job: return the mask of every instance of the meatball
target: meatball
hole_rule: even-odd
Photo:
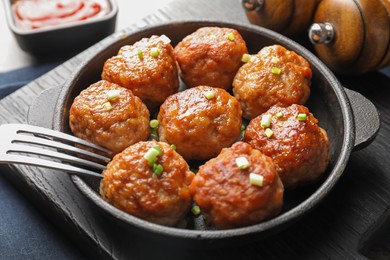
[[[139,141],[147,140],[150,134],[149,120],[150,116],[148,109],[139,98],[134,95],[131,90],[119,86],[104,80],[102,80],[91,85],[80,93],[75,99],[70,109],[69,124],[74,135],[111,150],[115,154],[121,151],[127,147]]]
[[[256,55],[252,55],[249,61],[240,68],[235,77],[233,83],[233,91],[234,95],[240,103],[243,110],[243,116],[249,120],[268,110],[272,105],[287,106],[294,104],[305,104],[310,94],[310,88],[312,73],[309,63],[305,59],[294,52],[290,51],[279,45],[275,45],[262,48]]]
[[[242,64],[241,59],[243,54],[247,53],[247,49],[246,44],[242,37],[238,31],[230,28],[210,27],[202,27],[193,33],[185,37],[174,49],[175,57],[179,65],[180,71],[180,75],[184,83],[189,87],[194,87],[200,85],[205,85],[227,89],[231,89],[233,79],[239,68]]]
[[[309,110],[307,107],[295,104],[288,107],[284,107],[274,106],[265,113],[251,120],[244,134],[243,140],[273,159],[278,173],[283,183],[285,188],[292,188],[305,185],[319,181],[326,169],[330,158],[329,141],[326,131],[318,126],[318,121]]]
[[[208,225],[212,225],[218,228],[232,228],[245,226],[257,223],[271,218],[279,213],[282,210],[284,189],[271,158],[252,148],[249,144],[242,142],[237,142],[230,148],[224,148],[218,156],[210,160],[200,167],[198,172],[190,185],[190,191],[193,196],[196,203],[201,209],[201,211]],[[260,179],[260,183],[254,184],[249,176],[254,175]],[[239,160],[246,160],[247,164],[243,167]]]
[[[159,126],[157,130],[160,141],[164,141],[176,145],[178,152],[187,160],[206,160],[218,155],[222,148],[227,147],[234,143],[241,133],[242,113],[240,106],[236,99],[223,89],[206,86],[198,86],[177,93],[167,98],[165,102],[161,105],[158,116]]]
[[[119,51],[117,55],[107,60],[104,64],[101,78],[122,86],[131,89],[136,96],[140,97],[143,102],[147,105],[149,109],[154,108],[161,104],[168,96],[178,91],[179,85],[178,69],[174,58],[172,45],[167,37],[153,36],[149,38],[144,38],[132,45],[123,46]]]
[[[154,141],[139,142],[127,148],[122,152],[116,155],[103,172],[103,178],[100,184],[100,193],[103,198],[111,204],[120,209],[136,217],[155,223],[168,226],[173,226],[186,215],[192,203],[192,198],[189,191],[189,186],[194,176],[186,162],[179,154],[166,143],[158,142]],[[150,161],[150,157],[148,160],[144,157],[150,149],[155,150],[158,146],[160,153],[154,165],[162,165],[162,172],[154,172],[154,168]]]

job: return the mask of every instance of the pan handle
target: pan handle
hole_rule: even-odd
[[[350,101],[354,117],[355,125],[355,141],[353,151],[356,151],[364,148],[370,144],[375,138],[380,128],[380,117],[378,112],[374,104],[364,96],[357,92],[346,88],[344,88],[347,95]]]

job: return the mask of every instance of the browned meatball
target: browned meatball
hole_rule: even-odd
[[[245,132],[243,140],[273,159],[280,177],[282,180],[285,188],[292,188],[316,182],[322,177],[327,167],[330,158],[329,143],[326,131],[318,126],[318,121],[308,109],[304,106],[295,104],[288,107],[282,107],[274,106],[265,113],[251,120]],[[271,117],[270,127],[262,126],[262,119],[268,116]],[[268,130],[268,137],[265,132],[268,127],[272,132]]]
[[[305,104],[310,94],[310,84],[312,73],[309,63],[305,59],[294,52],[290,51],[279,45],[274,45],[263,48],[256,55],[252,55],[249,61],[240,68],[235,77],[233,83],[233,91],[234,95],[240,103],[243,110],[243,116],[247,119],[251,119],[266,111],[273,105],[286,106],[294,104]]]
[[[165,102],[161,105],[158,117],[159,124],[158,133],[160,140],[177,145],[177,151],[187,160],[206,160],[218,155],[222,148],[227,147],[234,143],[241,133],[242,113],[240,106],[236,99],[223,89],[204,86],[198,86],[175,94],[167,98]]]
[[[142,140],[147,140],[150,134],[149,121],[149,112],[147,108],[138,97],[134,96],[131,90],[119,86],[113,83],[102,80],[91,85],[80,93],[75,99],[70,109],[69,123],[72,133],[79,137],[111,150],[114,154],[121,151],[130,145]]]
[[[200,167],[198,172],[190,186],[190,191],[206,220],[209,225],[214,225],[218,228],[232,228],[250,225],[266,220],[278,214],[282,208],[284,191],[282,183],[275,169],[272,159],[266,156],[246,143],[242,142],[237,142],[230,148],[225,148],[217,157],[210,160]],[[251,174],[256,174],[261,180],[258,185],[252,184],[250,177]],[[248,163],[245,168],[239,165],[236,160],[246,159]]]
[[[153,108],[159,105],[170,95],[178,91],[179,85],[178,71],[175,59],[173,53],[173,48],[166,37],[161,37],[153,36],[149,38],[144,38],[132,45],[123,46],[119,51],[117,55],[107,60],[104,65],[102,75],[102,79],[115,83],[132,90],[135,95],[139,97],[149,108]]]
[[[230,28],[210,27],[202,27],[193,33],[185,37],[175,48],[175,57],[179,64],[181,79],[190,87],[194,87],[200,85],[205,85],[227,89],[231,89],[233,79],[239,68],[242,64],[241,59],[243,54],[247,52],[246,44],[242,37],[238,31]]]
[[[154,141],[148,141],[134,144],[115,156],[103,172],[103,178],[100,185],[100,193],[104,199],[116,207],[130,214],[142,219],[158,224],[170,226],[174,225],[185,216],[190,207],[192,202],[192,198],[189,191],[189,186],[194,176],[184,159],[173,149],[168,144]],[[163,170],[160,174],[156,174],[148,161],[144,156],[149,150],[157,146],[161,149],[161,154],[155,163],[162,166]]]

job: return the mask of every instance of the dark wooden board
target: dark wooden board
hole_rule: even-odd
[[[345,171],[339,182],[326,200],[312,212],[285,230],[267,239],[252,242],[248,244],[223,248],[194,249],[176,246],[167,241],[159,243],[149,241],[143,237],[125,232],[121,227],[105,218],[80,192],[67,174],[25,166],[1,166],[2,173],[29,198],[34,205],[46,215],[48,219],[70,236],[88,256],[106,259],[258,259],[363,259],[390,259],[390,232],[386,232],[390,227],[390,162],[388,153],[390,146],[388,137],[390,133],[390,73],[372,72],[360,77],[338,77],[344,85],[361,93],[374,103],[381,115],[382,125],[377,137],[370,146],[352,154]],[[74,70],[87,56],[101,48],[115,36],[111,36],[85,51],[7,97],[0,101],[0,123],[21,122],[51,127],[52,110],[61,85]],[[235,22],[248,23],[239,0],[176,0],[125,30],[126,34],[137,27],[146,25],[178,20],[208,19]],[[28,111],[42,91],[48,91],[44,96],[48,96],[47,105]],[[34,116],[28,118],[29,113]]]

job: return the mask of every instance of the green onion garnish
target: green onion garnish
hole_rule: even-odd
[[[171,144],[171,148],[174,150],[176,150],[176,148],[177,148],[175,144]]]
[[[156,120],[158,124],[156,128],[152,128],[155,126],[155,123],[151,121],[153,121],[152,119],[149,124],[149,125],[151,129],[151,133],[150,138],[155,140],[158,141],[159,139],[157,131],[158,129],[159,122]]]
[[[162,154],[162,152],[160,146],[156,145],[158,146],[154,146],[153,148],[158,151],[158,155],[156,156],[161,156]]]
[[[159,139],[156,129],[151,129],[151,136],[150,134],[151,139],[153,139],[157,141],[159,140]]]
[[[281,69],[277,67],[272,67],[272,73],[275,74],[279,75],[281,73]]]
[[[232,33],[229,33],[227,36],[230,41],[234,41],[235,37],[236,36]]]
[[[140,49],[139,48],[137,52],[138,58],[142,60],[144,56],[143,55],[143,51]]]
[[[305,121],[307,119],[307,115],[304,113],[300,113],[299,115],[298,113],[297,119],[300,121]]]
[[[246,157],[239,157],[234,161],[236,161],[236,165],[237,165],[239,169],[245,169],[249,167],[250,165],[250,164]]]
[[[246,53],[242,55],[241,61],[246,63],[250,61],[251,57],[251,55]]]
[[[240,133],[240,138],[242,138],[243,137],[245,133],[246,127],[243,123],[241,126]]]
[[[160,53],[160,49],[156,48],[151,48],[150,53],[151,56],[154,57],[158,57]]]
[[[264,114],[262,117],[261,122],[261,126],[264,128],[268,128],[270,126],[272,117],[270,114]]]
[[[145,153],[144,157],[147,161],[150,166],[152,166],[157,160],[158,155],[159,157],[160,152],[161,151],[159,151],[153,147],[151,148]]]
[[[266,128],[264,132],[265,134],[268,138],[272,137],[273,133],[274,133],[270,128]]]
[[[103,105],[106,111],[109,111],[113,109],[113,108],[110,102],[105,102]]]
[[[153,171],[155,175],[159,177],[162,173],[164,169],[162,165],[160,164],[155,164],[157,163],[153,164]]]
[[[276,115],[278,119],[279,118],[283,117],[283,113],[282,112],[278,112]]]
[[[205,97],[209,100],[215,97],[215,91],[211,90],[207,91],[203,93]]]
[[[154,129],[158,128],[159,124],[159,121],[157,119],[153,119],[149,122],[151,123],[149,124],[152,129]]]
[[[199,206],[198,205],[194,205],[191,210],[192,214],[195,216],[199,216],[201,212],[201,210]]]
[[[254,173],[250,173],[249,176],[249,180],[251,184],[258,186],[263,186],[264,177],[261,175]]]
[[[164,34],[159,37],[159,38],[163,43],[168,44],[171,42],[170,38],[169,38],[165,35]]]
[[[109,100],[113,100],[117,99],[120,95],[120,90],[118,89],[114,89],[116,90],[111,90],[107,92],[107,99]]]

